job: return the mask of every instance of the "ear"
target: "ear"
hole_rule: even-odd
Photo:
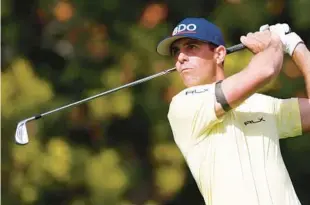
[[[214,55],[217,64],[219,65],[223,63],[226,55],[226,48],[224,46],[220,45],[221,46],[216,47],[214,51],[215,53],[215,57]]]

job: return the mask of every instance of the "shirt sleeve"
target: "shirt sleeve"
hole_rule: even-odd
[[[170,105],[168,116],[169,121],[173,132],[175,137],[185,137],[198,138],[202,133],[209,132],[212,127],[223,120],[222,118],[217,118],[214,107],[215,105],[215,96],[211,89],[207,89],[203,87],[192,90],[187,90],[178,95],[174,97]]]
[[[284,138],[293,137],[297,136],[302,135],[302,127],[300,114],[300,110],[298,100],[297,98],[292,98],[288,99],[276,99],[275,102],[275,108],[277,124],[279,135],[280,138]]]

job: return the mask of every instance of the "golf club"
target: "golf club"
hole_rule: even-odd
[[[163,75],[165,75],[172,72],[176,70],[176,68],[175,67],[163,71],[159,73],[150,76],[121,86],[104,92],[98,94],[84,99],[64,106],[55,109],[41,114],[30,117],[19,122],[17,126],[15,136],[15,140],[18,145],[24,145],[28,143],[29,141],[26,124],[28,122],[42,118],[42,117],[67,108],[78,105],[102,96],[115,92],[124,88],[125,88],[140,84]],[[243,49],[246,47],[242,44],[238,44],[231,47],[227,48],[227,54],[229,54]]]

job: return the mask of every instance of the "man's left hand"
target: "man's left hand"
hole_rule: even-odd
[[[295,49],[299,43],[303,43],[303,41],[295,32],[287,33],[291,30],[288,24],[285,23],[281,24],[277,23],[279,24],[272,25],[270,26],[267,24],[260,27],[260,31],[270,30],[272,31],[276,31],[279,35],[280,33],[281,40],[283,44],[284,52],[290,54],[288,55],[292,56]]]

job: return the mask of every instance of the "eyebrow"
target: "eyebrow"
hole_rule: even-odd
[[[178,46],[175,45],[175,43],[172,44],[170,50],[172,55],[173,55],[173,51],[178,51],[180,46],[185,46],[191,44],[197,44],[201,45],[203,43],[198,40],[194,39],[188,39],[188,40]]]
[[[201,44],[203,43],[198,40],[192,39],[190,39],[186,41],[182,44],[180,45],[184,45],[183,46],[185,45],[192,44]],[[177,48],[179,47],[174,44],[176,43],[172,44],[171,48]]]

